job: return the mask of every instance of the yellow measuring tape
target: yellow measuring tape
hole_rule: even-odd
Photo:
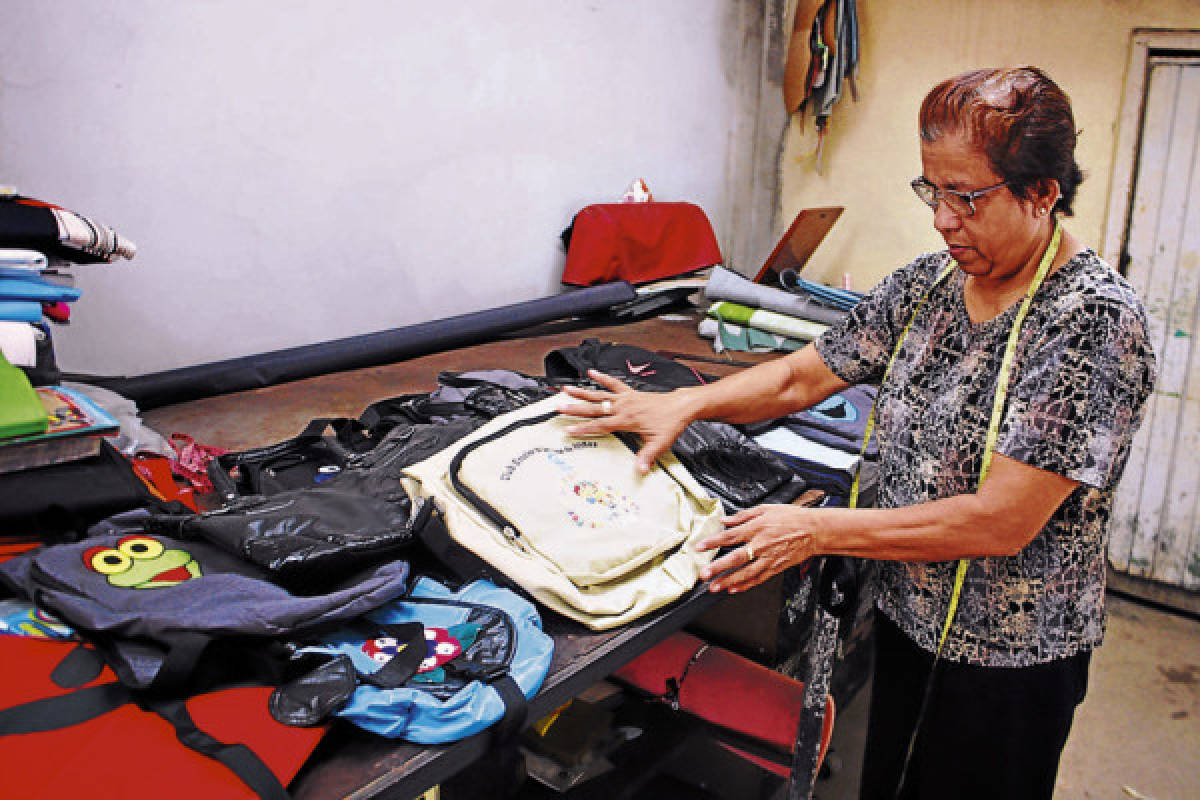
[[[1008,392],[1014,355],[1021,328],[1033,298],[1043,282],[1058,251],[1061,241],[1062,227],[1057,221],[1051,240],[1042,257],[1034,277],[1030,284],[1011,328],[1000,368],[977,488],[982,485],[988,474]],[[958,266],[952,260],[922,297],[908,322],[902,331],[885,371],[876,400],[867,419],[860,456],[860,466],[874,428],[878,399],[909,331],[933,290]],[[956,613],[969,562],[966,558],[958,560],[953,589],[946,617],[940,633],[935,659],[940,656]],[[855,473],[848,504],[851,509],[857,507],[859,488],[859,474]]]

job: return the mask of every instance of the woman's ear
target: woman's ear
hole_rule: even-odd
[[[1033,187],[1032,197],[1035,213],[1040,216],[1044,216],[1053,212],[1056,204],[1061,197],[1061,189],[1059,183],[1056,179],[1040,179]]]

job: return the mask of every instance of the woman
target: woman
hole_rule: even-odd
[[[919,116],[922,175],[912,183],[948,249],[923,256],[885,278],[846,319],[807,348],[705,386],[660,395],[635,392],[609,376],[592,375],[604,390],[571,389],[579,436],[624,429],[641,434],[640,466],[651,463],[691,421],[704,418],[744,424],[801,410],[856,382],[881,384],[875,419],[881,461],[876,509],[761,506],[730,516],[722,533],[701,544],[701,549],[728,548],[705,573],[714,591],[740,592],[816,555],[844,555],[880,560],[874,682],[861,796],[925,798],[1049,798],[1075,707],[1085,694],[1089,654],[1101,642],[1104,624],[1105,552],[1114,493],[1156,372],[1143,309],[1132,288],[1058,221],[1068,215],[1082,174],[1074,158],[1076,131],[1067,95],[1039,69],[1026,67],[968,72],[937,85],[924,99]]]

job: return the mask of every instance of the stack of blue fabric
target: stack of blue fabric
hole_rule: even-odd
[[[26,249],[7,248],[0,250],[0,320],[15,322],[37,322],[42,319],[45,304],[72,303],[80,297],[82,291],[70,285],[72,281],[65,279],[47,268],[47,257],[42,253]]]
[[[51,323],[64,324],[70,320],[71,305],[81,297],[70,268],[76,264],[110,262],[118,258],[130,259],[136,254],[136,246],[107,226],[60,206],[20,195],[10,187],[0,187],[0,350],[12,364],[26,368],[36,367],[39,358],[51,350],[48,345]]]

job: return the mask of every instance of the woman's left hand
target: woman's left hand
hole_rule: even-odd
[[[701,573],[701,579],[711,580],[710,591],[742,592],[766,581],[789,567],[800,564],[817,555],[811,527],[815,514],[813,509],[790,505],[760,505],[724,518],[726,530],[697,543],[697,550],[704,551],[716,548],[733,547],[731,551],[714,560]]]

